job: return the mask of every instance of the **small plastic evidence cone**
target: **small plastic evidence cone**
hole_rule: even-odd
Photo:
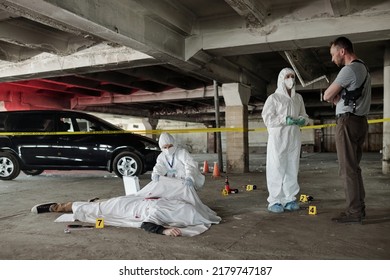
[[[228,177],[226,177],[225,180],[225,190],[229,193],[231,193],[231,190],[229,184]]]
[[[213,174],[213,178],[220,177],[220,175],[221,177],[220,172],[217,162],[214,162]]]
[[[207,160],[204,161],[203,173],[209,173],[209,168]]]

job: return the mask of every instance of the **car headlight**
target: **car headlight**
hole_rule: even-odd
[[[154,143],[146,141],[142,141],[143,145],[144,143],[145,149],[149,150],[160,151],[160,149],[158,145]]]

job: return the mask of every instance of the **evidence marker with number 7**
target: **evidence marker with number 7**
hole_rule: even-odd
[[[104,219],[102,218],[98,218],[96,219],[95,228],[104,228]]]

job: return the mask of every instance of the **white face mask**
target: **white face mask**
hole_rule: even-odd
[[[175,147],[171,147],[167,149],[163,149],[164,154],[167,155],[172,155],[175,151]]]
[[[292,89],[294,85],[294,81],[295,82],[293,78],[287,78],[289,79],[285,79],[284,82],[287,89]]]

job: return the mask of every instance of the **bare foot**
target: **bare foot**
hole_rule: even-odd
[[[168,228],[164,230],[163,233],[164,235],[178,237],[176,236],[181,236],[181,232],[180,229],[176,228]]]

